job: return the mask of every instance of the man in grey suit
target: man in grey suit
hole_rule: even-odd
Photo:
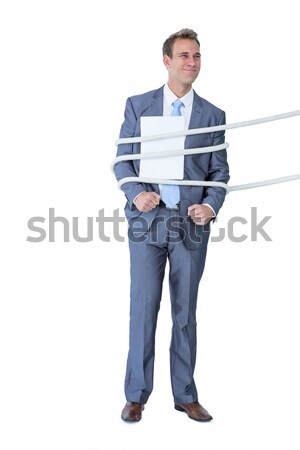
[[[126,404],[121,415],[124,421],[136,422],[141,419],[144,406],[152,392],[155,348],[155,334],[166,263],[169,259],[169,280],[172,314],[172,336],[170,348],[170,365],[172,389],[176,411],[185,411],[192,420],[209,421],[213,417],[200,405],[194,378],[196,355],[196,308],[199,283],[204,269],[211,220],[217,215],[224,201],[225,191],[222,187],[172,186],[143,183],[139,181],[122,184],[127,199],[125,213],[129,223],[129,239],[131,274],[130,337],[125,383]],[[120,134],[120,138],[140,136],[140,117],[147,116],[184,115],[186,129],[215,126],[225,124],[225,113],[195,93],[191,86],[199,74],[201,63],[200,46],[197,35],[193,30],[184,29],[168,37],[163,46],[163,62],[168,72],[168,82],[159,89],[129,98],[126,103],[125,118]],[[227,184],[229,177],[226,150],[184,156],[184,179],[222,182]],[[185,148],[205,147],[224,143],[224,131],[187,136],[185,140]],[[118,162],[114,167],[117,180],[127,177],[138,177],[140,162],[136,160]],[[119,145],[117,156],[140,153],[140,143]]]

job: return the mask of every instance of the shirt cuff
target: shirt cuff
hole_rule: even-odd
[[[132,203],[135,205],[135,202],[138,196],[147,191],[143,191],[141,192],[134,198]]]
[[[216,214],[214,210],[209,204],[205,203],[202,204],[206,206],[207,206],[211,209],[213,213],[213,217],[216,217]]]

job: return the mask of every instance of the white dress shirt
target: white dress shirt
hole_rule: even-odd
[[[190,121],[194,96],[194,92],[192,88],[185,96],[180,98],[183,104],[181,108],[181,114],[185,119],[185,129],[188,129]],[[179,98],[172,92],[167,83],[165,83],[163,91],[164,98],[163,105],[163,116],[171,116],[173,108],[172,103]]]

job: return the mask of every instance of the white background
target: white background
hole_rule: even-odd
[[[26,236],[36,234],[28,230],[27,222],[32,215],[46,217],[45,230],[50,207],[70,221],[79,216],[82,237],[86,232],[86,217],[96,217],[101,209],[110,217],[117,207],[122,212],[124,202],[110,169],[127,97],[159,87],[167,80],[162,62],[161,45],[167,36],[183,27],[195,28],[201,41],[202,70],[194,86],[197,93],[226,111],[228,123],[300,109],[299,24],[297,1],[235,1],[144,2],[132,0],[105,4],[99,1],[2,1],[0,14],[1,72],[1,312],[0,320],[1,376],[1,448],[8,450],[98,450],[102,449],[139,450],[162,448],[201,450],[299,450],[299,311],[299,181],[276,186],[229,194],[212,234],[236,215],[250,220],[251,207],[257,207],[259,221],[266,215],[273,216],[264,228],[272,239],[234,243],[227,238],[218,243],[211,243],[198,303],[198,355],[196,377],[200,401],[215,417],[211,423],[201,424],[174,410],[169,380],[168,353],[171,323],[167,284],[164,291],[157,332],[155,388],[139,424],[127,425],[119,417],[124,404],[123,383],[128,342],[129,274],[127,243],[113,241],[111,225],[106,224],[106,232],[112,242],[100,242],[95,224],[93,243],[63,242],[62,225],[57,225],[56,242],[29,243]],[[232,185],[300,172],[299,143],[299,117],[279,122],[226,132]],[[249,225],[236,225],[235,235],[250,234]],[[126,235],[126,225],[122,224],[120,232]]]

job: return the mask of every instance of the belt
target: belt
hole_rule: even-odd
[[[168,207],[163,200],[160,200],[159,207],[164,208],[166,208],[172,210],[179,210],[180,208],[180,202],[179,202],[176,204],[171,208]]]

